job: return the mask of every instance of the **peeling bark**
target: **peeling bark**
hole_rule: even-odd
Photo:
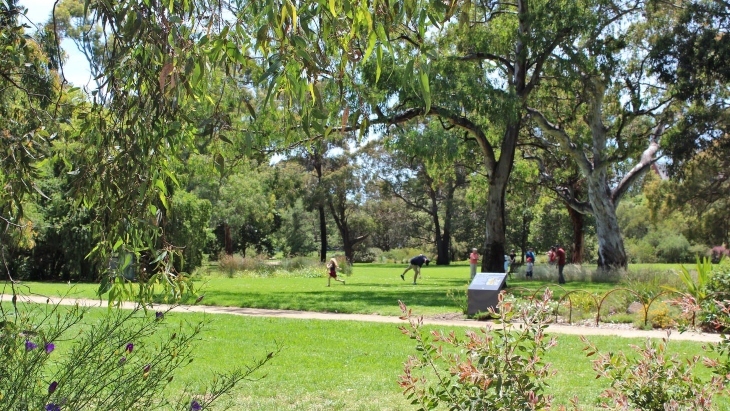
[[[593,214],[595,218],[597,238],[599,245],[598,250],[599,254],[598,263],[599,267],[605,269],[625,269],[627,266],[627,258],[624,247],[623,239],[621,235],[616,214],[616,208],[611,198],[610,190],[606,182],[605,170],[587,177],[588,194],[593,208]]]

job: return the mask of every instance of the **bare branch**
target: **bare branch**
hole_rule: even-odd
[[[655,156],[659,149],[659,145],[658,141],[664,130],[664,124],[661,124],[656,127],[654,134],[652,136],[648,147],[642,154],[639,162],[625,175],[611,194],[614,204],[617,204],[628,189],[637,179],[650,169],[651,165],[655,163],[659,158]]]

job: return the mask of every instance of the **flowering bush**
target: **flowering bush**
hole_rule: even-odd
[[[266,363],[272,356],[268,356],[245,369],[218,376],[205,393],[185,392],[168,399],[165,389],[173,379],[176,370],[192,362],[193,344],[201,330],[202,323],[172,332],[167,328],[164,311],[154,313],[141,310],[109,310],[96,322],[82,321],[89,310],[78,306],[69,307],[35,304],[13,304],[13,311],[3,311],[0,326],[0,400],[3,410],[35,410],[58,411],[91,409],[108,410],[198,410],[209,409],[212,403]]]
[[[659,342],[654,342],[648,339],[643,347],[633,346],[638,355],[630,358],[623,353],[600,353],[592,365],[599,377],[608,378],[611,382],[611,386],[601,394],[599,402],[602,408],[620,410],[666,411],[695,410],[713,410],[712,403],[713,397],[724,390],[723,378],[716,375],[707,381],[700,380],[694,371],[700,360],[699,355],[683,362],[675,355],[671,356],[667,354],[668,337]],[[586,345],[587,356],[599,354],[597,348],[583,337],[581,337]]]
[[[403,333],[416,341],[417,356],[410,356],[404,367],[404,373],[399,378],[399,384],[413,405],[417,405],[420,410],[431,410],[445,403],[449,409],[512,410],[548,410],[553,398],[545,393],[547,385],[546,379],[554,374],[549,365],[543,362],[545,352],[556,344],[555,339],[547,337],[544,332],[552,308],[550,302],[552,295],[547,289],[542,298],[518,310],[513,303],[504,300],[504,294],[500,294],[498,328],[492,329],[489,325],[479,333],[467,330],[465,338],[457,337],[454,332],[447,334],[435,331],[429,334],[422,332],[422,318],[415,318],[403,303],[400,304],[404,319],[408,321],[408,326],[400,327]]]

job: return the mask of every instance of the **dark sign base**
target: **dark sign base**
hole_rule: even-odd
[[[506,278],[507,274],[503,273],[477,273],[470,285],[467,292],[468,301],[467,314],[473,315],[479,312],[486,312],[491,308],[497,310],[499,291],[505,287]]]

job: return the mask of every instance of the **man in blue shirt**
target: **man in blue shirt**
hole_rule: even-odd
[[[427,264],[431,261],[427,257],[422,254],[418,256],[414,257],[410,260],[410,264],[408,268],[400,275],[401,279],[404,280],[404,275],[408,270],[413,269],[414,271],[414,279],[413,283],[415,286],[417,278],[420,274],[420,270],[423,264],[429,265]]]

